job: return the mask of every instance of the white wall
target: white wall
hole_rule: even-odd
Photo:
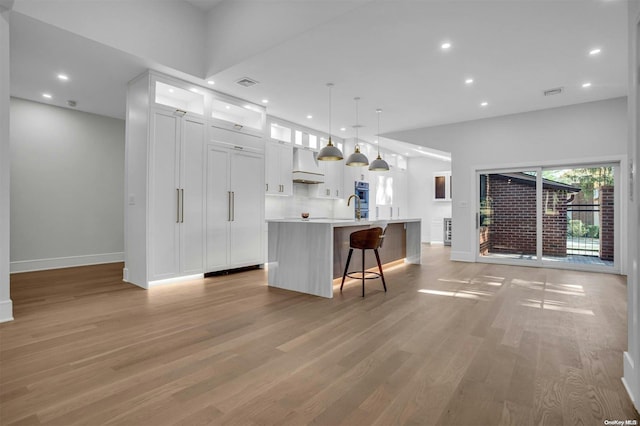
[[[421,241],[428,243],[443,243],[443,219],[446,217],[451,217],[451,201],[435,201],[434,173],[439,172],[447,172],[451,170],[451,162],[432,158],[413,157],[409,159],[408,165],[409,207],[409,217],[422,218],[422,230]]]
[[[124,232],[124,158],[125,122],[121,120],[19,99],[11,98],[11,272],[119,261],[123,260]]]
[[[13,319],[12,302],[10,298],[10,268],[9,264],[10,254],[9,242],[10,238],[10,137],[9,131],[10,121],[10,109],[9,104],[10,94],[9,57],[10,59],[9,29],[10,4],[4,1],[0,5],[0,322],[8,321]]]
[[[305,1],[301,2],[291,1],[238,1],[232,0],[221,2],[208,13],[207,20],[206,50],[207,54],[207,75],[210,76],[226,69],[254,55],[262,54],[269,49],[284,42],[294,36],[309,30],[357,7],[369,0],[331,1]]]
[[[206,14],[188,3],[180,1],[162,1],[146,0],[124,1],[95,0],[91,1],[73,0],[17,0],[14,6],[15,11],[142,58],[147,59],[200,78],[204,78],[205,60]]]
[[[475,172],[476,168],[494,168],[518,165],[526,166],[564,164],[587,160],[600,161],[604,158],[627,156],[627,110],[626,97],[608,100],[453,124],[420,129],[392,134],[391,138],[434,148],[452,153],[452,174],[455,178],[452,207],[453,232],[452,241],[452,260],[475,261]],[[626,167],[623,163],[623,174]]]
[[[631,0],[629,4],[628,22],[629,34],[629,100],[628,104],[629,126],[628,149],[634,172],[632,187],[633,191],[633,199],[629,203],[629,262],[627,287],[628,295],[627,315],[628,327],[628,348],[624,355],[624,374],[623,381],[636,408],[640,412],[640,275],[638,263],[640,262],[640,169],[640,133],[638,124],[640,111],[640,86],[638,82],[640,67],[640,0]]]

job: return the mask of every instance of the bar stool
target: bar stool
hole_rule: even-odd
[[[384,236],[384,230],[380,227],[376,227],[354,232],[350,234],[350,248],[341,284],[340,291],[342,292],[345,279],[348,276],[354,279],[362,278],[362,297],[365,297],[365,279],[372,279],[381,278],[385,293],[387,289],[381,265],[378,249],[381,247]],[[365,270],[365,250],[373,250],[375,254],[379,270],[379,273]],[[361,271],[356,271],[348,272],[351,257],[354,249],[360,249],[362,252],[362,267]]]

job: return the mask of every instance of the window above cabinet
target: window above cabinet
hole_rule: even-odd
[[[264,108],[236,99],[217,97],[211,100],[211,118],[220,122],[223,127],[228,127],[235,130],[242,131],[246,131],[261,132],[264,127],[265,119],[265,113]]]
[[[292,139],[292,129],[274,122],[270,124],[270,138],[288,143],[291,143]]]
[[[200,115],[204,115],[205,95],[199,89],[194,87],[189,90],[173,85],[165,83],[159,81],[155,81],[155,103],[157,104]]]

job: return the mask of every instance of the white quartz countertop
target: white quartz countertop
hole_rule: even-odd
[[[369,225],[382,222],[391,223],[421,222],[421,218],[399,218],[382,220],[356,220],[352,218],[350,219],[328,218],[312,218],[305,220],[298,218],[288,218],[283,219],[267,219],[266,222],[281,223],[297,223],[320,224],[326,224],[340,227],[353,226],[369,226]]]

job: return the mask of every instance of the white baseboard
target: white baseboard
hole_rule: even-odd
[[[640,386],[640,377],[637,377],[639,372],[635,368],[635,364],[628,351],[623,353],[623,366],[624,376],[621,380],[636,410],[640,412],[640,400],[638,399],[640,396],[640,389],[635,387]]]
[[[12,301],[11,299],[7,299],[9,300],[4,300],[0,301],[0,323],[4,322],[11,321],[13,320]]]
[[[473,262],[475,262],[475,257],[472,252],[451,251],[451,255],[450,257],[452,261]]]
[[[15,261],[10,263],[10,273],[16,273],[54,269],[108,263],[120,262],[124,261],[124,252],[118,252],[116,253],[109,253],[88,255],[41,259],[22,261]]]

